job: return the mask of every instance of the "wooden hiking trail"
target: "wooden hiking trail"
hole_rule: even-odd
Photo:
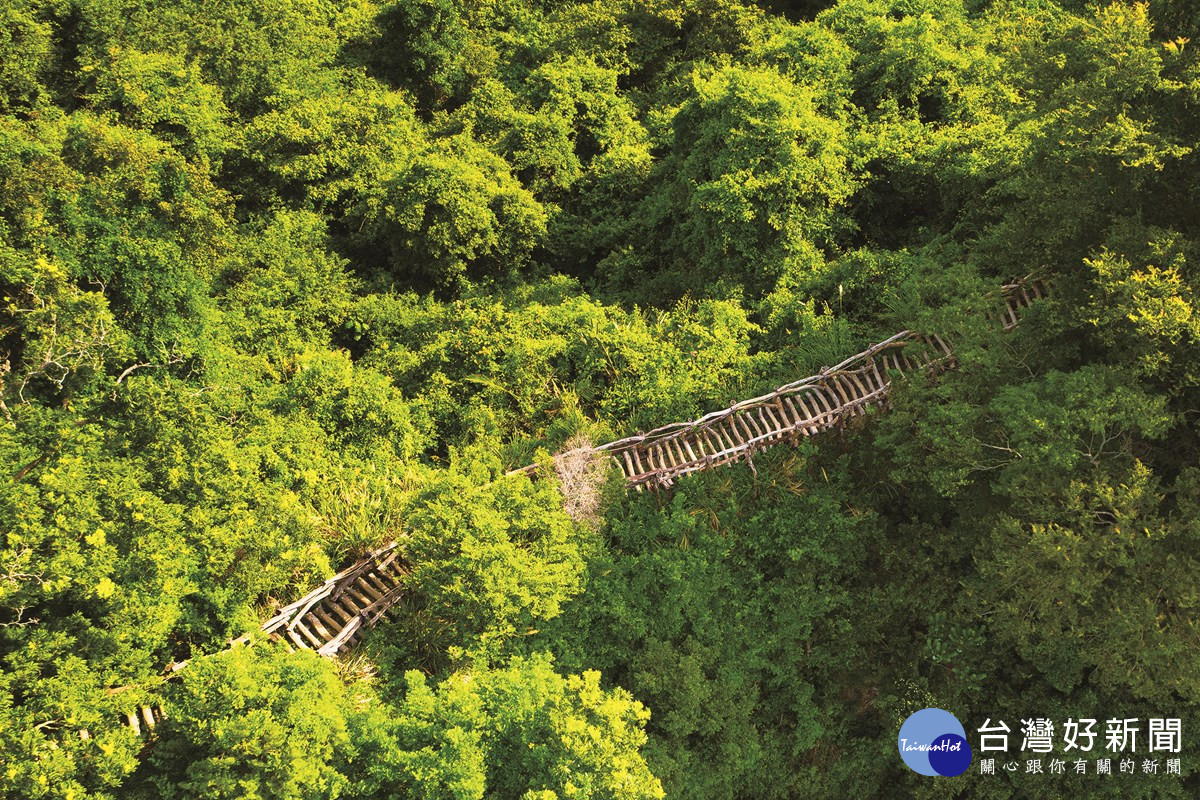
[[[680,476],[752,458],[753,453],[785,441],[793,442],[843,424],[848,420],[886,402],[891,386],[889,371],[907,372],[923,367],[946,366],[954,359],[948,345],[938,336],[922,337],[905,330],[818,374],[777,388],[772,393],[742,401],[690,422],[668,424],[655,430],[598,446],[592,452],[605,454],[618,466],[629,485],[640,491],[646,487],[669,487]],[[539,467],[534,465],[507,473],[534,475]],[[918,355],[911,352],[914,342],[927,345]]]
[[[265,633],[285,639],[288,644],[303,649],[315,649],[320,655],[333,656],[355,644],[362,632],[374,626],[401,596],[404,579],[408,571],[401,560],[397,542],[393,542],[368,555],[355,564],[326,581],[322,586],[283,609],[261,627]]]
[[[647,486],[665,488],[684,475],[751,458],[754,452],[784,441],[796,442],[801,436],[811,436],[840,425],[852,418],[866,413],[868,407],[885,405],[892,385],[889,371],[910,372],[924,367],[939,370],[953,366],[954,358],[949,346],[939,335],[924,336],[905,330],[813,376],[778,387],[769,394],[745,400],[692,421],[672,424],[593,448],[593,452],[607,454],[619,468],[630,486],[640,490]],[[1005,331],[1017,326],[1017,311],[1046,295],[1043,281],[1023,281],[1002,287],[1007,303],[1001,319]],[[536,475],[539,466],[532,465],[507,473],[511,475]]]
[[[261,626],[261,630],[290,650],[311,649],[324,656],[335,656],[356,644],[362,633],[375,625],[401,596],[407,570],[399,558],[398,542],[392,542],[330,578],[319,587],[281,610]],[[164,716],[160,707],[143,706],[122,715],[122,722],[138,733],[150,733]],[[174,662],[168,669],[168,677],[178,674],[189,662]],[[248,644],[252,637],[245,635],[230,641],[229,647]]]
[[[866,413],[871,406],[885,406],[892,386],[891,374],[923,369],[941,371],[956,365],[950,346],[939,336],[902,331],[819,373],[776,388],[772,393],[742,401],[689,422],[674,423],[592,448],[593,453],[606,455],[620,470],[628,485],[638,490],[668,487],[681,476],[737,462],[751,460],[754,453],[772,446],[821,433]],[[378,623],[402,596],[407,569],[395,540],[366,556],[276,614],[262,625],[262,631],[291,649],[311,649],[324,656],[336,656],[353,646],[364,632]],[[1005,303],[1000,322],[1006,331],[1018,326],[1018,312],[1047,295],[1045,281],[1027,278],[1001,287]],[[154,727],[162,712],[146,706],[122,716],[126,724],[138,731]],[[506,474],[537,476],[539,465],[529,465]],[[169,668],[173,674],[186,665],[185,661]],[[233,641],[230,646],[250,640],[248,636]]]

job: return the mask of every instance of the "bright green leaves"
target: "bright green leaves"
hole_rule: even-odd
[[[1093,365],[1068,373],[1051,371],[1038,379],[996,388],[995,392],[968,397],[953,397],[961,391],[958,377],[951,378],[949,386],[919,393],[911,401],[925,404],[918,420],[905,411],[900,419],[884,421],[882,436],[896,447],[904,466],[893,474],[911,480],[927,481],[938,492],[950,497],[971,481],[984,481],[988,489],[1020,503],[1058,502],[1052,487],[1062,491],[1076,470],[1087,470],[1129,460],[1132,442],[1160,438],[1170,429],[1173,419],[1162,398],[1149,393],[1129,372],[1118,368]]]
[[[1103,239],[1115,217],[1147,214],[1161,219],[1173,216],[1169,201],[1150,189],[1167,166],[1175,164],[1190,151],[1185,142],[1154,109],[1167,105],[1175,88],[1162,78],[1163,48],[1154,41],[1146,5],[1111,4],[1086,18],[1047,8],[1015,6],[998,10],[994,27],[995,47],[1006,63],[1008,79],[1023,100],[1012,118],[1013,136],[1028,140],[1028,151],[1016,169],[1000,182],[1000,197],[1006,197],[1004,220],[994,228],[998,251],[1023,260],[1020,270],[1031,263],[1075,264]]]
[[[5,531],[0,553],[8,578],[0,582],[0,611],[11,626],[5,633],[23,635],[22,622],[43,616],[43,609],[71,598],[90,601],[103,580],[112,576],[118,552],[102,533],[107,525],[95,482],[96,431],[78,428],[65,416],[35,406],[18,410],[19,426],[5,423],[3,441],[4,463],[16,465],[18,479],[7,483],[0,495],[0,528]],[[20,480],[31,473],[38,479]],[[38,469],[48,461],[48,469]]]
[[[348,720],[363,714],[329,662],[309,652],[281,653],[263,646],[238,648],[209,659],[197,659],[166,692],[166,718],[155,746],[136,782],[143,797],[245,798],[249,800],[276,798],[328,798],[343,795],[350,781],[337,767],[354,751]]]
[[[380,34],[368,51],[368,62],[386,79],[411,91],[425,110],[439,109],[452,100],[461,99],[468,76],[468,56],[472,39],[469,33],[469,12],[449,0],[392,0],[380,4],[382,8],[375,22]]]
[[[176,53],[198,65],[206,82],[220,88],[231,111],[250,116],[276,104],[336,85],[339,74],[332,68],[340,48],[347,40],[362,34],[373,6],[363,2],[330,2],[326,0],[253,0],[249,2],[189,0],[168,5],[131,3],[84,3],[80,13],[89,45],[103,47],[110,44],[132,42],[142,51]]]
[[[548,219],[545,259],[568,273],[587,272],[624,227],[616,210],[630,204],[629,194],[642,188],[651,164],[650,142],[632,99],[620,89],[618,71],[601,65],[592,56],[547,54],[546,61],[528,70],[519,81],[488,80],[475,90],[473,102],[459,113],[472,120],[474,130],[512,165],[514,173],[545,207]]]
[[[650,714],[624,691],[602,689],[596,672],[561,677],[547,655],[512,660],[505,668],[457,672],[435,686],[414,670],[398,681],[389,706],[381,703],[368,678],[345,686],[330,662],[307,652],[286,654],[264,645],[234,650],[198,663],[165,691],[167,719],[160,723],[158,742],[128,788],[134,797],[268,798],[390,797],[399,800],[481,800],[492,797],[547,797],[586,799],[656,800],[664,795],[638,751],[645,741],[643,727]]]
[[[0,111],[9,112],[37,106],[44,93],[44,72],[50,61],[52,50],[52,28],[40,17],[46,3],[36,0],[26,0],[7,4],[0,11]]]
[[[22,125],[6,123],[1,156],[11,167],[0,204],[0,212],[9,223],[9,242],[31,261],[41,257],[52,262],[81,288],[102,293],[136,357],[160,361],[193,354],[204,326],[209,282],[227,246],[227,197],[214,187],[205,169],[190,164],[166,144],[146,133],[112,125],[89,113],[78,112],[65,119]]]
[[[655,188],[644,204],[643,235],[651,242],[662,236],[658,251],[647,251],[641,262],[663,266],[658,282],[674,296],[690,290],[705,295],[729,294],[738,285],[753,297],[769,291],[779,282],[793,282],[821,263],[820,245],[827,244],[844,223],[839,210],[854,188],[840,125],[816,112],[811,93],[774,71],[731,66],[696,70],[689,95],[672,120],[669,153],[660,166]],[[611,263],[623,280],[633,279],[619,259]]]
[[[987,449],[993,449],[998,473],[993,476],[992,489],[1024,502],[1036,501],[1048,488],[1065,489],[1063,479],[1082,469],[1105,466],[1114,461],[1128,463],[1131,441],[1159,439],[1168,430],[1172,421],[1162,398],[1149,394],[1120,371],[1091,365],[1069,374],[1050,372],[1040,381],[1001,389],[989,410],[1001,433],[995,442],[981,441]]]
[[[341,217],[349,208],[379,203],[387,180],[425,140],[416,123],[413,108],[405,95],[369,85],[353,85],[336,94],[299,98],[285,106],[257,116],[247,125],[245,158],[269,178],[270,193],[262,186],[246,186],[246,190],[266,202],[277,198],[311,207],[316,211]]]
[[[306,98],[256,118],[248,130],[249,159],[262,164],[279,199],[321,210],[342,224],[338,231],[360,260],[381,274],[377,282],[449,290],[460,290],[470,280],[508,276],[528,265],[534,248],[545,243],[547,212],[515,175],[513,167],[466,132],[453,134],[421,129],[405,96],[367,86],[354,88],[343,94]],[[263,187],[246,188],[258,195]]]
[[[643,177],[650,161],[646,133],[636,119],[633,104],[617,89],[618,73],[604,68],[589,59],[570,57],[552,60],[531,71],[524,80],[518,98],[528,103],[529,109],[514,108],[511,119],[492,122],[506,127],[501,137],[501,147],[523,182],[536,193],[554,198],[588,174],[594,175],[597,182]],[[502,109],[493,110],[484,105],[481,113],[502,113]]]
[[[664,793],[639,753],[649,712],[624,691],[602,689],[598,672],[564,676],[557,674],[548,655],[512,660],[504,668],[459,671],[436,685],[414,670],[396,682],[389,706],[382,704],[369,678],[345,685],[331,662],[307,652],[286,654],[262,644],[197,661],[166,689],[166,719],[160,724],[158,741],[129,787],[137,798],[367,798],[390,797],[399,800],[481,800],[493,797],[550,797],[583,800],[658,800]]]
[[[188,158],[215,160],[229,147],[234,137],[228,125],[228,114],[218,88],[204,81],[197,66],[186,62],[179,54],[149,53],[113,46],[106,52],[87,59],[80,70],[90,88],[86,95],[89,105],[97,111],[112,110],[125,125],[149,131],[172,145]]]
[[[590,548],[589,538],[561,509],[556,487],[547,483],[531,484],[524,479],[503,480],[483,489],[473,489],[463,479],[443,479],[415,497],[407,510],[402,548],[412,568],[408,586],[414,594],[412,621],[400,621],[399,627],[419,626],[425,616],[446,624],[440,648],[454,647],[475,657],[495,657],[513,638],[535,634],[537,625],[558,615],[564,603],[581,590],[583,566]]]
[[[1115,231],[1111,241],[1086,261],[1095,290],[1085,312],[1101,340],[1120,357],[1135,362],[1142,373],[1182,386],[1195,386],[1199,378],[1188,355],[1200,335],[1200,317],[1197,313],[1193,260],[1194,245],[1178,233],[1126,223]]]
[[[391,453],[401,460],[413,459],[425,446],[425,440],[410,407],[392,384],[381,374],[368,368],[356,367],[345,353],[316,351],[299,355],[295,362],[295,373],[284,390],[284,408],[304,409],[308,417],[324,430],[334,445],[365,458]]]
[[[4,659],[0,680],[0,712],[6,724],[0,726],[0,751],[6,755],[0,772],[0,791],[6,796],[43,800],[81,800],[88,796],[106,800],[124,797],[123,786],[137,767],[142,743],[118,721],[118,713],[130,711],[148,696],[138,688],[119,693],[108,693],[110,676],[90,666],[78,653],[79,643],[69,635],[29,628],[20,648],[11,649]],[[78,734],[81,730],[89,732],[86,740]]]
[[[354,284],[348,273],[345,261],[330,252],[324,219],[316,214],[300,212],[281,212],[257,225],[247,227],[240,238],[238,252],[219,282],[226,285],[219,303],[227,312],[223,320],[239,352],[263,353],[277,367],[308,347],[325,346],[344,321],[352,303]]]
[[[572,670],[585,663],[598,667],[652,708],[647,753],[669,792],[705,797],[765,797],[826,796],[834,790],[810,763],[811,755],[851,711],[841,691],[870,693],[874,677],[868,653],[881,638],[889,639],[889,652],[902,651],[903,643],[887,625],[895,601],[870,591],[871,572],[864,563],[879,555],[878,518],[845,502],[843,475],[824,473],[782,448],[756,456],[758,476],[743,467],[697,476],[681,484],[663,509],[653,500],[636,498],[610,516],[609,547],[591,561],[586,591],[531,646],[551,643]]]
[[[546,218],[544,209],[513,177],[507,164],[466,135],[460,135],[430,142],[387,180],[383,196],[376,202],[369,203],[362,213],[362,236],[390,254],[388,268],[397,277],[407,281],[430,282],[439,287],[459,287],[467,277],[507,275],[524,265],[545,234]]]
[[[622,22],[628,29],[629,43],[625,46],[631,58],[631,79],[634,85],[653,94],[662,86],[671,95],[676,81],[687,76],[697,64],[738,56],[752,46],[764,30],[764,14],[756,6],[731,0],[651,0],[621,8]]]
[[[960,225],[968,229],[975,225],[973,205],[994,179],[995,171],[1012,162],[1023,143],[1011,135],[1006,117],[1014,101],[998,57],[987,50],[991,29],[970,17],[960,2],[902,3],[853,0],[836,5],[821,15],[816,24],[837,34],[836,42],[853,56],[841,55],[831,43],[821,49],[848,64],[845,68],[852,140],[865,180],[854,200],[855,219],[867,240],[893,249],[925,242]],[[800,74],[814,72],[806,66]]]
[[[835,116],[844,109],[850,100],[851,64],[855,54],[850,46],[828,26],[811,22],[791,25],[778,25],[767,39],[759,44],[753,52],[754,56],[775,67],[798,84],[812,90],[817,107],[826,115]]]
[[[1137,463],[1111,480],[1077,481],[1059,495],[1066,505],[1043,522],[1022,523],[1009,517],[1000,519],[976,552],[982,566],[977,580],[970,581],[969,590],[991,613],[989,627],[1060,691],[1070,691],[1086,682],[1112,693],[1128,693],[1137,699],[1156,703],[1193,702],[1200,690],[1200,677],[1190,656],[1199,643],[1193,621],[1200,608],[1192,579],[1200,554],[1189,518],[1165,512],[1163,491],[1146,466]],[[1189,487],[1180,483],[1173,488],[1183,502]]]
[[[500,730],[488,737],[496,774],[492,785],[499,796],[515,796],[523,789],[556,792],[556,796],[584,798],[661,798],[664,794],[637,751],[646,742],[642,727],[650,714],[624,690],[604,691],[600,686],[600,674],[592,671],[563,679],[551,670],[548,658],[514,662],[507,670],[481,678],[481,693]],[[538,752],[540,742],[545,742],[545,750]]]
[[[979,35],[961,2],[891,2],[875,0],[852,0],[840,3],[821,15],[818,23],[838,33],[853,48],[855,61],[853,75],[856,104],[872,115],[916,118],[924,122],[953,122],[971,114],[974,102],[983,99],[984,81],[997,77],[991,70],[995,68],[982,53],[977,39]]]
[[[62,393],[68,396],[81,393],[103,376],[108,364],[127,353],[127,338],[116,322],[103,292],[83,290],[56,263],[0,245],[0,263],[4,275],[0,285],[5,294],[0,312],[0,337],[12,343],[7,366],[11,375],[1,375],[0,400],[9,403],[25,403],[40,395]]]
[[[76,114],[66,124],[62,141],[63,161],[78,174],[76,190],[64,198],[62,246],[70,247],[79,277],[102,281],[114,296],[113,305],[130,317],[124,321],[141,342],[163,344],[193,333],[214,267],[226,249],[227,197],[213,186],[205,170],[187,163],[166,145],[146,134],[110,125],[88,115]]]
[[[688,799],[922,794],[887,757],[895,714],[917,701],[965,712],[1194,706],[1197,541],[1195,309],[1195,15],[1162,1],[1145,6],[939,0],[846,0],[803,25],[734,1],[461,4],[436,0],[233,0],[107,3],[17,2],[0,19],[0,379],[0,461],[12,465],[0,490],[0,705],[0,794],[65,797],[655,798],[666,788]],[[893,410],[793,452],[781,447],[653,498],[622,500],[615,485],[588,530],[572,524],[552,483],[499,477],[586,433],[595,441],[692,417],[842,359],[868,335],[905,327],[947,335],[959,369],[897,384]],[[327,662],[261,648],[197,660],[167,694],[170,718],[139,769],[134,738],[116,725],[170,660],[212,652],[360,552],[397,539],[412,570],[401,609],[366,642],[390,689],[383,703],[362,674],[347,687]],[[1052,298],[1023,313],[1017,331],[999,333],[997,284],[1028,273],[1050,278]],[[546,648],[579,676],[556,674]]]
[[[434,419],[439,438],[457,444],[481,434],[543,438],[554,419],[575,406],[611,427],[650,429],[665,420],[690,418],[736,397],[737,385],[757,361],[749,354],[757,329],[743,309],[731,301],[682,302],[673,310],[647,314],[629,312],[588,298],[572,281],[558,278],[500,298],[475,292],[453,303],[380,295],[365,299],[355,311],[351,327],[368,346],[362,363],[389,375],[408,397],[418,398]],[[564,430],[557,437],[562,440],[576,431]]]
[[[503,669],[469,671],[451,675],[432,692],[421,673],[413,671],[404,676],[408,695],[400,705],[402,739],[412,750],[401,762],[417,781],[413,796],[431,800],[479,800],[492,797],[536,799],[545,798],[651,800],[664,797],[663,790],[638,751],[647,739],[643,730],[650,713],[622,689],[601,689],[599,673],[592,671],[564,677],[555,672],[548,654],[513,660]]]

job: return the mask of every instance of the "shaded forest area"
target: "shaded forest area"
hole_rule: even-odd
[[[740,3],[735,0],[492,0],[9,0],[0,7],[0,795],[11,798],[353,798],[555,800],[1028,797],[1193,797],[1200,716],[1200,357],[1200,153],[1200,11],[1184,0],[1105,4],[1044,0],[864,0]],[[596,514],[568,516],[553,480],[495,479],[581,438],[596,442],[685,419],[803,376],[904,328],[937,332],[953,343],[960,369],[897,387],[893,409],[849,430],[685,480],[671,492],[632,494],[610,483]],[[908,772],[894,750],[900,721],[927,705],[950,709],[960,718],[1182,717],[1185,776],[966,775],[933,780]],[[412,568],[410,597],[351,657],[337,662],[262,644],[196,660],[174,681],[162,679],[170,663],[215,652],[357,556],[397,537]],[[998,285],[1031,274],[1054,287],[1008,334],[996,324]],[[119,713],[153,700],[168,713],[149,746],[119,722]]]

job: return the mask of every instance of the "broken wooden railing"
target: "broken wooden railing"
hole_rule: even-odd
[[[374,626],[399,599],[407,570],[401,560],[397,542],[392,542],[326,581],[323,585],[281,610],[261,627],[264,632],[283,641],[289,647],[314,650],[322,656],[334,656],[355,644],[363,632]]]
[[[923,337],[905,330],[818,374],[777,388],[771,393],[742,401],[689,422],[670,424],[651,431],[598,446],[592,452],[606,455],[618,466],[628,485],[640,491],[646,487],[668,487],[681,476],[740,461],[751,461],[753,453],[788,440],[794,444],[801,437],[814,435],[838,426],[876,406],[883,406],[891,392],[891,372],[910,372],[922,367],[940,369],[952,364],[953,356],[947,343],[939,336]],[[508,473],[513,474],[535,474],[537,465]]]
[[[374,626],[395,605],[403,590],[403,577],[408,573],[401,560],[397,542],[392,542],[356,562],[298,600],[283,608],[261,626],[262,631],[289,650],[304,649],[314,650],[322,656],[335,656],[353,646],[365,631]],[[138,733],[151,733],[164,716],[162,709],[156,706],[142,706],[122,714],[122,722]],[[187,661],[172,663],[166,670],[171,678],[187,665]],[[231,640],[229,647],[250,643],[250,635]],[[87,731],[80,734],[87,739]]]
[[[827,431],[866,413],[869,408],[885,405],[890,394],[892,373],[905,374],[921,368],[936,372],[954,365],[954,357],[949,345],[938,335],[923,336],[910,331],[903,331],[819,373],[779,387],[769,394],[744,400],[693,421],[671,424],[593,448],[588,452],[608,457],[618,467],[628,485],[636,489],[668,487],[681,476],[744,460],[753,467],[753,454],[770,446]],[[1005,331],[1017,326],[1017,312],[1045,296],[1045,283],[1027,279],[1003,286],[1005,306],[1000,318]],[[507,474],[536,476],[540,466],[531,464]]]
[[[636,489],[667,487],[682,476],[741,461],[751,461],[755,451],[829,430],[886,403],[892,389],[892,376],[922,369],[938,371],[954,366],[953,350],[941,337],[902,331],[817,374],[779,387],[770,393],[739,402],[689,422],[675,423],[595,447],[592,451],[609,458],[619,468],[627,484]],[[378,623],[402,596],[407,569],[402,560],[398,542],[391,542],[356,562],[266,621],[261,630],[290,649],[308,649],[324,656],[335,656],[353,646],[365,632]],[[1046,296],[1047,285],[1041,280],[1026,278],[1001,287],[1005,303],[999,320],[1006,331],[1018,326],[1018,312]],[[123,715],[124,722],[136,731],[152,730],[163,712],[147,705]],[[506,474],[535,476],[539,465],[530,465]],[[187,662],[169,666],[169,674],[177,673]],[[231,646],[249,641],[248,635],[231,642]]]

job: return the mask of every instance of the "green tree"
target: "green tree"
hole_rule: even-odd
[[[641,241],[659,244],[657,251],[616,253],[605,259],[604,268],[609,278],[623,282],[646,280],[675,296],[690,292],[708,296],[744,291],[754,297],[800,279],[823,262],[822,248],[832,244],[845,224],[841,209],[855,184],[848,168],[846,145],[840,125],[816,111],[812,90],[796,85],[774,70],[732,66],[698,69],[691,77],[691,93],[672,118],[669,153],[660,165],[655,188],[647,198],[634,234]]]
[[[350,211],[350,219],[358,219],[360,245],[381,248],[388,256],[387,269],[406,283],[443,288],[459,288],[467,278],[509,275],[527,264],[534,248],[541,243],[546,229],[546,214],[540,203],[514,178],[508,164],[464,134],[432,141],[387,178],[382,196],[366,196]]]
[[[347,718],[358,714],[354,696],[339,679],[331,663],[310,652],[283,653],[261,646],[243,647],[193,663],[164,694],[166,718],[160,725],[159,738],[134,783],[136,793],[146,797],[243,798],[330,798],[342,795],[351,781],[341,768],[354,747]]]
[[[524,637],[536,632],[535,626],[560,614],[563,604],[581,590],[584,564],[591,544],[585,530],[576,527],[561,509],[561,502],[553,484],[534,485],[525,480],[505,480],[481,490],[462,477],[450,476],[440,479],[414,497],[405,514],[406,535],[401,546],[412,570],[407,585],[415,597],[406,619],[396,621],[415,650],[410,655],[423,654],[437,662],[469,655],[486,660],[501,653],[514,637]]]
[[[435,800],[454,798],[522,798],[526,800],[613,798],[636,800],[666,796],[638,751],[646,741],[643,728],[650,713],[624,690],[603,690],[599,673],[592,671],[564,677],[556,673],[548,654],[512,660],[504,669],[469,671],[451,675],[433,690],[420,672],[410,671],[404,676],[405,698],[400,705],[398,732],[407,752],[402,764],[415,781],[411,796]]]

